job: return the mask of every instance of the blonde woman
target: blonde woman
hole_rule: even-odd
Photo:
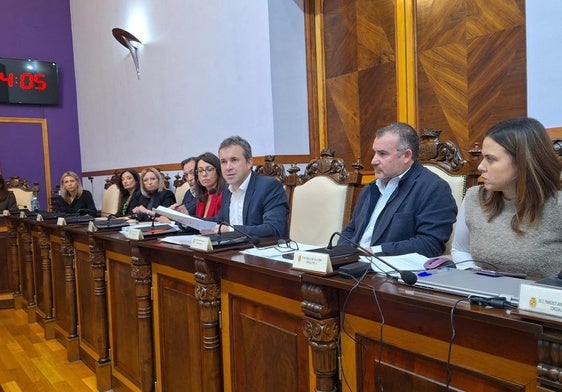
[[[143,170],[140,177],[141,181],[141,190],[140,205],[133,209],[133,213],[137,215],[138,220],[151,220],[155,215],[152,209],[160,206],[169,207],[175,203],[175,196],[170,190],[166,189],[163,176],[157,169],[152,167]]]
[[[61,176],[60,187],[60,197],[57,204],[54,209],[57,212],[88,214],[93,216],[97,216],[97,209],[91,193],[87,190],[83,189],[80,179],[76,173],[71,171],[67,171]]]

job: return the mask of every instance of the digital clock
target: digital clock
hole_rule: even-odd
[[[32,60],[0,58],[0,103],[37,104],[54,105],[58,104],[59,99],[58,74],[58,69],[57,64],[53,62]]]

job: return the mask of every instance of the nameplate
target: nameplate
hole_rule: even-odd
[[[213,250],[213,248],[210,237],[205,236],[194,236],[191,243],[190,248],[200,250],[205,252],[209,252]]]
[[[532,284],[522,283],[520,287],[519,309],[545,314],[558,317],[562,317],[562,291],[559,287],[549,286],[538,284]]]
[[[10,211],[8,210],[3,210],[2,214],[4,215],[2,216],[8,216],[10,215]]]
[[[293,264],[292,268],[300,270],[324,274],[332,273],[333,271],[331,262],[330,257],[327,253],[311,252],[307,251],[295,251],[293,258]]]
[[[42,215],[41,214],[37,214],[36,219],[36,221],[41,222],[45,221],[44,220]]]
[[[65,218],[61,217],[60,217],[58,218],[57,219],[57,226],[65,226],[67,224]],[[38,217],[40,216],[39,214]]]
[[[88,229],[86,229],[90,232],[94,232],[98,230],[94,223],[92,222],[94,221],[90,221],[88,224]]]
[[[26,215],[24,211],[20,211],[20,218],[26,218]]]
[[[137,229],[131,228],[125,233],[125,237],[132,240],[140,240],[144,239],[143,233],[142,233],[141,229]]]

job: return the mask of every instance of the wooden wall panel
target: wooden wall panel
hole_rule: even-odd
[[[153,276],[156,282],[157,290],[156,298],[157,302],[158,316],[155,320],[155,339],[157,346],[158,377],[159,389],[163,391],[202,391],[202,381],[201,338],[199,328],[200,313],[197,300],[194,293],[195,287],[192,282],[187,282],[158,272]],[[155,264],[152,268],[158,270],[159,266]]]
[[[307,13],[308,23],[319,27],[321,39],[309,36],[309,58],[320,59],[315,69],[311,69],[309,61],[309,79],[323,83],[325,96],[319,98],[320,109],[311,123],[319,123],[318,129],[311,129],[311,135],[320,132],[320,148],[331,148],[349,167],[359,156],[368,171],[374,130],[395,121],[408,121],[416,128],[433,128],[442,130],[441,140],[452,140],[458,144],[465,159],[469,158],[468,152],[490,126],[506,118],[526,115],[526,51],[525,0],[432,0],[428,1],[410,0],[317,0],[311,12]]]
[[[302,319],[263,304],[256,297],[256,302],[233,296],[230,303],[232,319],[230,328],[232,360],[232,370],[234,390],[239,391],[309,391],[307,355],[308,348],[306,340],[302,333]]]
[[[365,0],[347,1],[343,0],[324,2],[324,34],[326,89],[326,126],[328,143],[327,147],[336,151],[336,155],[350,164],[360,157],[365,160],[370,154],[373,132],[377,128],[396,118],[396,71],[394,6],[391,0]]]
[[[483,133],[492,125],[507,118],[526,115],[526,50],[524,0],[510,0],[489,2],[479,1],[448,0],[444,1],[417,2],[416,21],[418,101],[418,128],[438,128],[443,131],[441,139],[457,141],[466,158],[470,148],[477,142],[481,142]]]

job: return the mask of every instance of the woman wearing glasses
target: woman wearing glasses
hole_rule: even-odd
[[[214,217],[219,213],[222,203],[222,197],[223,191],[226,185],[221,172],[220,160],[214,153],[207,152],[200,155],[197,160],[195,172],[195,195],[197,200],[196,209],[196,217],[203,218]]]

